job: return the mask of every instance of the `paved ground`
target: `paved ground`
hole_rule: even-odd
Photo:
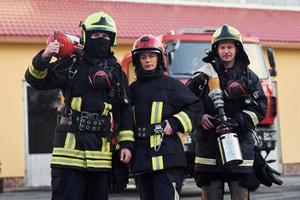
[[[300,200],[300,175],[296,175],[294,176],[283,176],[282,179],[285,183],[281,186],[274,185],[276,186],[268,187],[262,186],[256,191],[251,193],[250,199],[253,200]],[[51,197],[51,193],[50,188],[26,188],[26,189],[10,191],[6,191],[0,194],[0,200],[49,200]],[[186,180],[183,190],[182,200],[199,200],[200,195],[200,191],[195,185],[192,179]],[[109,199],[114,200],[133,200],[138,199],[138,195],[136,191],[132,185],[130,185],[128,191],[121,193],[117,193],[111,194]],[[224,200],[231,200],[227,191]]]

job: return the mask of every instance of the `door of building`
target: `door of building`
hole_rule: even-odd
[[[25,182],[26,186],[32,187],[41,186],[50,186],[51,182],[50,169],[50,164],[52,148],[52,145],[56,123],[56,115],[58,111],[61,107],[61,97],[58,90],[37,91],[30,86],[24,82],[24,93],[25,133],[25,178]]]

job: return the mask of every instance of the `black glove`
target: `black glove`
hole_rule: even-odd
[[[271,187],[273,183],[279,185],[281,185],[283,182],[275,176],[273,175],[275,174],[279,176],[281,175],[281,174],[269,166],[258,150],[256,150],[255,153],[255,155],[253,167],[255,174],[258,180],[263,184],[269,187]]]

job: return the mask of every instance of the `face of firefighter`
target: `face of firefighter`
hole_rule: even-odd
[[[157,53],[153,52],[145,52],[140,54],[139,59],[141,65],[143,69],[143,70],[148,71],[154,70],[157,66],[158,62],[158,57]]]
[[[221,60],[225,66],[225,68],[231,68],[234,64],[237,51],[237,49],[236,45],[233,41],[229,41],[230,40],[226,41],[221,41],[218,45],[218,54]]]
[[[95,32],[97,33],[93,33],[91,36],[91,39],[95,39],[102,38],[108,40],[110,40],[110,38],[108,34],[100,32]]]

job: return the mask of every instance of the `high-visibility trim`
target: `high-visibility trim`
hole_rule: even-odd
[[[119,132],[118,136],[118,140],[119,142],[126,141],[130,141],[134,142],[135,141],[134,136],[134,134],[132,130],[123,130]]]
[[[72,149],[61,148],[59,147],[54,147],[52,153],[52,155],[57,156],[66,156],[78,158],[84,159],[86,158],[85,153],[84,151]]]
[[[163,156],[158,156],[156,157],[152,157],[152,170],[155,171],[164,169],[163,158]]]
[[[257,115],[253,112],[248,110],[247,110],[245,110],[241,111],[249,115],[251,118],[254,125],[255,127],[259,122]]]
[[[195,159],[195,163],[198,164],[212,165],[216,165],[216,159],[206,158],[200,157],[196,157]]]
[[[179,200],[180,198],[178,193],[176,189],[176,182],[172,182],[172,185],[174,189],[174,200]]]
[[[103,116],[107,116],[109,112],[110,112],[112,108],[112,104],[111,104],[104,102],[104,108],[102,114]]]
[[[88,160],[86,161],[87,163],[87,167],[98,168],[112,168],[112,161],[110,160]]]
[[[101,160],[103,159],[112,160],[112,154],[111,152],[107,152],[93,151],[87,151],[86,149],[85,154],[86,158],[89,159],[94,159]]]
[[[132,110],[133,120],[135,127],[136,125],[136,121],[135,110],[135,106],[131,106],[133,107],[131,108]]]
[[[160,123],[162,119],[162,112],[163,106],[163,102],[157,101],[155,101],[153,102],[152,103],[151,115],[151,119],[150,123],[152,124],[156,123]]]
[[[81,99],[81,97],[73,97],[71,103],[71,108],[76,111],[81,112],[82,97]]]
[[[72,133],[68,132],[65,140],[64,148],[71,149],[75,149],[76,141],[75,135]]]
[[[150,148],[151,148],[155,147],[155,143],[157,147],[158,145],[159,147],[160,143],[161,135],[159,134],[155,134],[157,135],[150,135]]]
[[[195,163],[197,164],[210,165],[216,165],[216,159],[206,158],[200,157],[196,157],[195,159]],[[243,162],[239,165],[237,166],[244,167],[249,167],[253,166],[253,162],[255,161],[251,160],[243,160]]]
[[[51,164],[59,165],[70,166],[74,166],[84,168],[88,167],[87,166],[87,164],[85,160],[78,159],[74,158],[58,157],[52,156],[52,159]]]
[[[239,166],[246,167],[252,167],[254,162],[254,160],[243,160],[243,164],[242,162]]]
[[[101,152],[110,152],[110,142],[107,141],[107,138],[101,138],[102,142]]]
[[[192,131],[192,124],[190,119],[188,115],[183,111],[182,111],[178,113],[173,116],[175,117],[179,120],[182,125],[184,129],[184,133],[188,133]]]
[[[42,71],[38,70],[33,67],[33,65],[30,65],[29,68],[29,73],[34,77],[37,79],[43,79],[47,76],[48,72],[48,69],[46,69]]]

